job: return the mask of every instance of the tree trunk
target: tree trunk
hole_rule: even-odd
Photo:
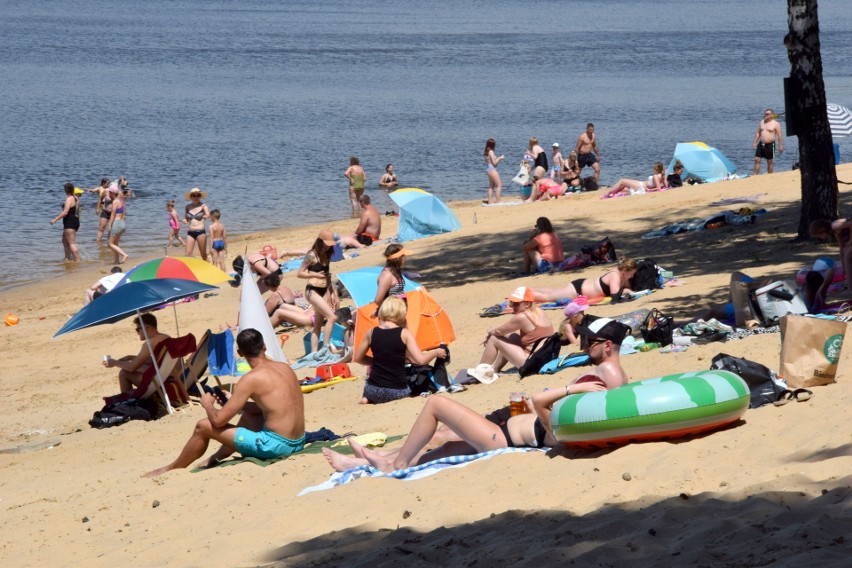
[[[820,50],[817,0],[788,0],[788,23],[789,31],[784,40],[791,66],[792,108],[786,109],[788,119],[793,118],[799,144],[802,204],[797,239],[810,239],[809,226],[812,221],[818,219],[835,220],[838,216],[838,193],[831,134],[827,116],[826,99]]]

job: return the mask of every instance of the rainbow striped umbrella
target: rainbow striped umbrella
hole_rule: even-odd
[[[230,275],[209,263],[200,259],[192,257],[163,257],[140,264],[127,272],[116,286],[120,286],[126,283],[165,278],[173,278],[200,282],[206,284],[217,284],[229,280]]]

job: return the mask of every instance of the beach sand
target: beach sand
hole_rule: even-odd
[[[113,429],[93,430],[86,422],[116,388],[116,372],[101,367],[102,356],[136,353],[139,347],[130,319],[51,339],[56,330],[81,307],[83,289],[110,270],[104,266],[70,271],[64,278],[3,292],[2,309],[20,316],[20,324],[0,330],[0,560],[4,566],[276,566],[529,565],[581,562],[585,565],[670,565],[739,566],[849,563],[851,525],[852,443],[848,409],[852,403],[852,348],[843,351],[837,384],[815,388],[811,401],[749,411],[736,427],[683,441],[634,444],[602,451],[563,450],[500,456],[416,481],[362,479],[345,486],[296,497],[302,489],[324,482],[332,471],[321,455],[299,455],[264,468],[248,463],[194,474],[183,470],[146,480],[139,475],[174,459],[203,411],[197,404],[154,422],[133,422]],[[595,193],[524,206],[482,207],[477,203],[453,203],[463,230],[406,244],[414,253],[406,270],[415,271],[452,318],[458,339],[452,346],[451,372],[477,364],[485,331],[495,320],[477,317],[482,308],[501,301],[517,286],[562,284],[577,277],[602,275],[603,267],[518,279],[509,274],[522,268],[520,246],[539,215],[550,217],[568,252],[609,235],[621,256],[652,258],[685,282],[625,305],[592,307],[591,314],[609,316],[654,306],[680,318],[695,317],[706,304],[725,300],[730,271],[787,278],[822,254],[837,255],[835,246],[793,243],[799,211],[799,174],[794,171],[603,201]],[[424,402],[420,397],[377,406],[356,405],[364,383],[360,379],[306,395],[307,428],[405,435]],[[643,352],[621,358],[632,380],[706,368],[720,351],[779,368],[780,335],[763,333],[738,341],[697,346],[680,353]],[[715,200],[764,193],[757,206],[770,210],[754,224],[642,241],[641,235],[668,223],[742,206],[709,206]],[[506,404],[511,390],[531,392],[568,383],[583,370],[569,369],[553,376],[504,375],[492,385],[476,385],[453,398],[483,413]],[[176,307],[181,331],[198,335],[237,319],[238,291],[225,285],[214,296]],[[280,249],[310,246],[319,226],[271,231],[230,240],[231,255],[271,243]],[[336,272],[383,264],[379,246],[331,267]],[[302,355],[302,332],[292,332],[284,350],[290,358]],[[161,331],[175,334],[173,310],[158,312]],[[349,233],[356,223],[349,219],[329,224],[336,232]],[[396,218],[384,217],[384,235],[395,234]],[[297,291],[304,286],[289,272],[283,281]],[[852,164],[837,168],[840,179],[852,179]],[[547,312],[557,324],[561,312]]]

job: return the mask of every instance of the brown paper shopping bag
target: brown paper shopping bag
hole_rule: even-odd
[[[786,315],[779,320],[782,343],[780,368],[779,373],[785,380],[789,388],[799,388],[817,386],[834,383],[847,324],[839,321],[792,315]]]

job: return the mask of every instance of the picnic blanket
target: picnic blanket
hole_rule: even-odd
[[[502,448],[500,449],[470,455],[450,456],[418,465],[388,473],[384,473],[368,465],[361,466],[332,474],[328,480],[318,485],[306,488],[300,492],[298,496],[347,484],[357,479],[368,477],[382,477],[406,480],[421,479],[435,474],[446,469],[464,467],[477,460],[489,459],[495,456],[510,453],[522,453],[540,451],[547,451],[551,448]]]

